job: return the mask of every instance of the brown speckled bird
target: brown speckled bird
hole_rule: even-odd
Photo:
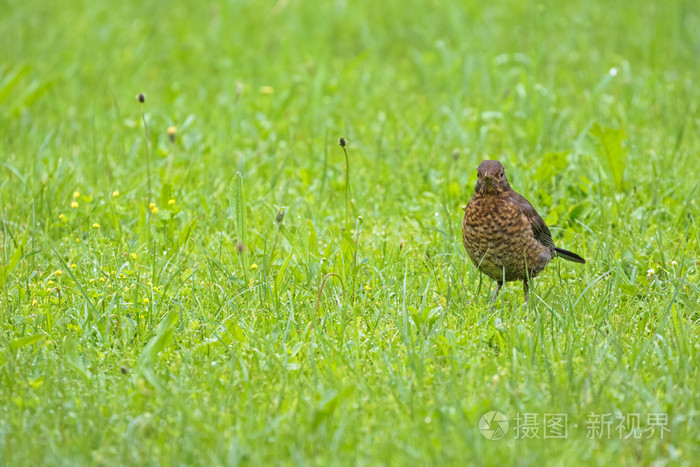
[[[528,280],[538,275],[545,267],[551,259],[557,256],[573,262],[585,263],[584,259],[575,253],[556,247],[551,237],[551,233],[541,217],[527,200],[511,188],[505,174],[504,168],[499,161],[486,160],[479,165],[474,195],[467,205],[463,221],[463,242],[470,259],[480,271],[497,281],[497,288],[493,298],[495,302],[504,281],[523,281],[525,302],[528,298]]]

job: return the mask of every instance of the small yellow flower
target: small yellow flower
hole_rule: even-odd
[[[367,291],[371,290],[371,286],[369,285],[365,285],[365,290],[367,290]]]
[[[144,298],[143,301],[144,304],[149,304],[150,302],[151,301],[147,298]]]
[[[80,238],[76,237],[75,240],[76,243],[79,243],[80,242]]]
[[[66,220],[66,216],[62,213],[60,214],[59,214],[58,218],[60,219],[58,220],[64,221]]]
[[[152,207],[151,210],[151,212],[154,214],[158,214],[156,213],[160,210],[156,207]]]
[[[137,259],[137,255],[135,253],[131,253],[131,255],[130,255],[132,259],[135,259],[133,260]]]
[[[61,276],[62,275],[62,271],[61,270],[57,270],[53,273],[57,276]]]
[[[54,282],[53,280],[49,280],[48,282],[47,280],[47,285],[51,286],[52,284],[53,286]]]
[[[79,206],[78,202],[74,201],[72,201],[71,204],[71,208],[75,209],[76,208]]]
[[[112,197],[118,197],[120,194],[119,190],[116,190],[112,192]]]
[[[270,95],[274,93],[274,91],[273,87],[266,85],[260,87],[260,91],[261,93],[266,95]]]
[[[96,223],[95,222],[92,226],[93,229],[98,229],[100,228],[100,224]]]
[[[74,263],[69,266],[73,269],[77,268],[77,265]]]
[[[152,201],[149,205],[149,209],[152,209],[156,207],[156,204],[153,202]]]
[[[251,271],[252,270],[254,270],[258,268],[258,265],[254,263],[250,266]]]
[[[32,306],[36,306],[38,304],[37,300],[33,300],[32,302]]]
[[[80,192],[76,191],[73,194],[73,198],[76,199],[80,197]]]
[[[175,199],[171,199],[168,201],[168,205],[171,206],[176,203]]]
[[[177,128],[174,126],[169,126],[167,130],[167,133],[172,142],[173,139],[174,141],[174,138],[177,132]]]
[[[105,282],[105,278],[104,277],[100,277],[99,280],[101,282]]]

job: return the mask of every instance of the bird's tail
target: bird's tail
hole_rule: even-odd
[[[577,254],[564,249],[555,247],[554,249],[556,254],[556,256],[560,257],[569,261],[580,263],[586,263],[585,259]]]

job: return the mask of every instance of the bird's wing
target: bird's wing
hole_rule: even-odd
[[[536,239],[543,245],[549,247],[553,247],[555,246],[548,228],[544,221],[531,204],[530,202],[521,195],[514,191],[510,198],[513,202],[528,219],[530,222],[533,233]]]

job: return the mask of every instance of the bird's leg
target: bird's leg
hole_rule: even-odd
[[[528,299],[529,289],[528,281],[526,278],[523,282],[524,292],[524,304],[527,303]]]
[[[499,292],[503,284],[503,282],[501,281],[497,281],[497,288],[493,297],[492,302],[495,303]]]

